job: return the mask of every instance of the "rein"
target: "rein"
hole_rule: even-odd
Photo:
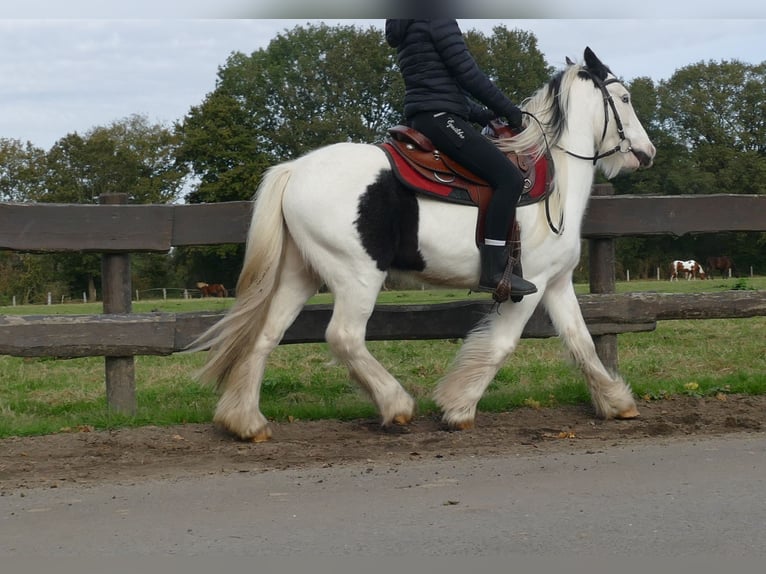
[[[602,93],[604,106],[604,124],[600,145],[605,139],[609,122],[609,109],[611,108],[615,121],[620,141],[616,146],[606,151],[589,156],[580,155],[556,145],[570,156],[587,161],[592,161],[594,166],[598,160],[612,155],[618,152],[623,153],[632,152],[632,145],[630,139],[625,136],[623,125],[612,96],[605,87],[613,83],[621,83],[615,77],[602,81],[594,75],[590,74],[591,78]],[[546,218],[550,229],[557,235],[561,235],[563,231],[563,209],[557,226],[553,223],[550,212],[549,196],[546,196],[545,201]],[[546,149],[550,149],[545,132],[539,120],[530,112],[522,111],[537,123],[544,138]]]
[[[620,141],[616,146],[604,152],[600,153],[596,152],[593,156],[583,156],[562,148],[565,153],[576,158],[591,161],[595,165],[598,160],[612,155],[617,152],[628,153],[632,151],[632,147],[630,139],[625,136],[623,125],[612,96],[606,88],[607,85],[620,82],[616,78],[612,78],[602,81],[597,77],[591,74],[591,78],[602,93],[604,105],[604,115],[605,119],[600,145],[604,142],[609,121],[609,108],[611,108],[615,121]]]
[[[564,233],[564,217],[563,208],[560,214],[558,226],[555,225],[551,217],[550,208],[550,194],[546,194],[544,202],[545,206],[545,212],[548,225],[553,233],[559,236]],[[550,148],[545,131],[537,117],[530,113],[522,110],[523,114],[527,115],[537,123],[545,143],[546,153],[551,163],[553,162],[552,156],[550,156]]]

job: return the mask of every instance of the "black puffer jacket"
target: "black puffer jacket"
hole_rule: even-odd
[[[496,116],[506,117],[512,126],[518,127],[521,118],[519,110],[491,81],[480,69],[467,48],[456,20],[441,19],[431,20],[413,20],[387,19],[385,29],[386,39],[389,45],[397,49],[398,64],[405,82],[404,114],[408,118],[425,111],[447,111],[483,125]],[[488,111],[475,103],[468,95],[486,106]]]

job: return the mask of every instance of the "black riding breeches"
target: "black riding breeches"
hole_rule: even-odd
[[[487,239],[504,241],[507,237],[523,187],[523,176],[516,166],[490,141],[484,136],[469,122],[456,115],[445,112],[424,112],[416,115],[409,120],[409,125],[427,136],[437,149],[489,183],[493,189],[493,194],[488,207],[485,223],[485,235]]]

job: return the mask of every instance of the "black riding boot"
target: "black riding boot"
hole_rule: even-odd
[[[480,244],[481,274],[478,291],[495,293],[499,283],[503,280],[504,271],[509,263],[510,246],[496,246]],[[537,287],[532,283],[515,274],[510,273],[510,291],[512,300],[517,302],[524,296],[537,292]]]

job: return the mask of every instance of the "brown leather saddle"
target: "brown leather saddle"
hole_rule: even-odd
[[[479,213],[477,221],[476,238],[477,245],[484,241],[484,220],[492,192],[491,186],[483,179],[468,170],[449,157],[441,153],[425,135],[408,126],[398,125],[389,129],[387,138],[380,146],[386,151],[396,176],[407,187],[417,192],[445,201],[478,207]],[[531,154],[507,153],[507,157],[520,169],[524,179],[524,188],[517,206],[523,206],[539,202],[547,198],[552,188],[553,164],[547,155],[534,163]],[[494,120],[484,132],[490,138],[510,137],[514,135],[508,125]],[[508,241],[518,237],[515,223],[509,233]]]

